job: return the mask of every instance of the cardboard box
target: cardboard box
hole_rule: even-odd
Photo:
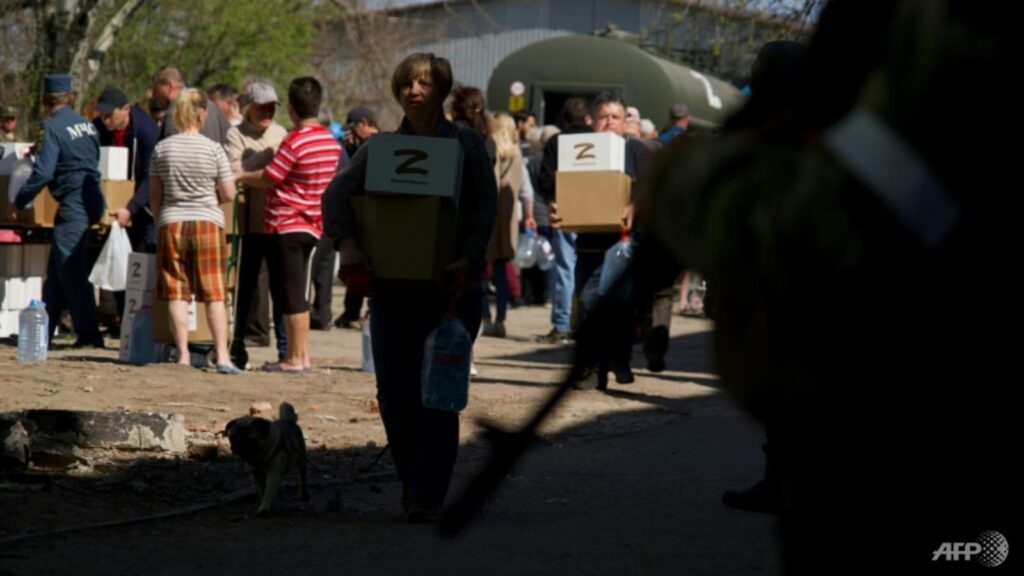
[[[399,280],[439,280],[444,267],[454,259],[457,218],[457,210],[451,202],[438,197],[420,196],[359,196],[351,198],[356,217],[358,244],[367,256],[375,278]]]
[[[223,214],[224,220],[224,231],[226,235],[232,235],[241,233],[241,219],[237,224],[233,221],[234,215],[234,201],[221,203],[219,206]]]
[[[631,193],[631,179],[626,173],[615,171],[583,172],[560,172],[556,173],[556,199],[564,230],[579,232],[618,232],[621,228],[621,219],[623,208],[629,204]]]
[[[612,171],[625,172],[625,139],[613,133],[601,132],[562,135],[558,135],[558,171],[562,172],[585,171]]]
[[[25,307],[28,301],[25,299],[26,289],[24,279],[16,278],[6,278],[0,279],[0,311],[18,311]]]
[[[136,252],[132,252],[129,256],[128,263],[128,271],[126,285],[126,290],[155,290],[157,283],[156,268],[157,264],[155,255]]]
[[[125,306],[121,322],[122,327],[131,325],[137,312],[146,306],[153,307],[155,290],[150,290],[127,289],[125,293]]]
[[[8,187],[9,181],[9,176],[0,176],[0,223],[15,224],[26,226],[45,227],[52,227],[54,222],[59,204],[50,196],[48,188],[44,188],[36,197],[30,207],[24,210],[19,210],[17,219],[7,220],[7,210],[10,203]]]
[[[462,149],[457,139],[387,134],[377,134],[369,142],[365,188],[370,195],[389,194],[420,196],[433,196],[451,199],[457,206],[462,180]]]
[[[196,302],[194,298],[189,302],[188,313],[188,342],[211,342],[213,337],[208,325],[205,304]],[[168,302],[161,300],[155,300],[153,309],[154,341],[158,343],[174,343],[170,328]]]
[[[0,311],[0,338],[5,338],[9,336],[16,336],[19,332],[19,324],[20,320],[19,315],[19,311],[15,311]]]
[[[263,234],[267,233],[264,223],[267,194],[267,190],[250,187],[246,187],[244,192],[240,198],[239,205],[241,212],[239,215],[239,226],[242,233],[256,233]]]
[[[135,191],[135,181],[131,180],[113,180],[103,179],[100,183],[101,192],[104,198],[106,205],[106,209],[99,223],[102,226],[110,227],[115,219],[110,213],[114,210],[127,207],[134,195]]]
[[[29,277],[42,277],[46,276],[48,265],[48,260],[51,248],[49,244],[23,244],[22,269],[20,276]]]
[[[0,279],[18,277],[22,275],[25,250],[24,245],[20,244],[2,244],[0,247]]]
[[[128,171],[128,148],[122,147],[100,146],[100,156],[99,169],[102,179],[121,181],[128,180],[129,176]]]

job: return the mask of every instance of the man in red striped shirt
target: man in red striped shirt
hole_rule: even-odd
[[[271,164],[262,171],[239,174],[238,182],[269,186],[265,210],[265,225],[267,232],[274,235],[273,250],[270,259],[271,292],[275,303],[282,303],[288,344],[286,357],[279,362],[265,365],[264,371],[298,373],[309,372],[312,368],[308,353],[309,305],[306,295],[309,275],[308,266],[310,255],[323,232],[321,208],[321,196],[335,174],[342,149],[328,129],[320,125],[318,117],[323,92],[320,83],[313,77],[301,77],[292,81],[288,90],[288,111],[295,129],[284,139]]]

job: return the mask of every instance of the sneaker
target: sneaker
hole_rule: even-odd
[[[246,336],[243,340],[245,346],[257,348],[262,347],[269,347],[271,343],[269,336]]]
[[[101,335],[91,339],[77,339],[71,347],[75,349],[104,349],[104,341]]]
[[[503,322],[498,322],[485,324],[482,335],[491,337],[502,338],[506,338],[506,330]]]
[[[590,369],[586,369],[579,380],[573,384],[573,387],[578,390],[586,390],[601,389],[601,380],[599,371],[592,368]]]
[[[334,322],[335,327],[360,331],[362,330],[363,326],[362,322],[358,319],[351,319],[347,318],[343,315],[340,315]]]
[[[764,478],[747,490],[736,491],[730,490],[723,493],[722,500],[726,506],[733,509],[757,512],[776,514],[782,510],[781,498],[776,487]]]
[[[662,372],[666,369],[666,365],[663,357],[653,356],[648,357],[647,370],[653,373],[658,373]]]
[[[474,377],[478,376],[478,371],[474,363],[471,362],[469,371],[470,377]]]
[[[310,330],[321,331],[330,331],[332,327],[330,322],[324,323],[319,320],[310,319]]]
[[[541,336],[536,339],[536,342],[557,345],[569,344],[571,341],[570,333],[552,329],[548,334]]]
[[[628,365],[626,366],[613,366],[611,369],[614,374],[616,382],[619,384],[631,384],[635,382],[635,376]]]

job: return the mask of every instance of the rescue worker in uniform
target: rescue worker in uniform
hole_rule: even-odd
[[[49,73],[44,80],[43,104],[49,116],[39,133],[41,137],[35,147],[35,162],[31,176],[18,192],[9,213],[13,220],[17,209],[25,209],[46,186],[59,205],[53,231],[53,237],[43,295],[49,317],[49,335],[53,335],[65,307],[69,309],[77,336],[75,347],[103,347],[103,339],[99,331],[96,304],[88,277],[86,258],[86,242],[90,226],[101,218],[106,205],[99,188],[99,142],[95,125],[73,111],[74,97],[70,75]]]

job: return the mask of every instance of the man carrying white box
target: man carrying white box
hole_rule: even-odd
[[[596,305],[599,276],[606,251],[618,242],[622,233],[631,233],[633,222],[633,204],[639,173],[649,160],[650,151],[640,140],[623,140],[626,104],[618,94],[604,92],[597,96],[592,105],[593,133],[562,134],[550,141],[542,170],[542,183],[550,184],[554,173],[555,187],[555,201],[551,206],[552,226],[560,227],[570,221],[579,232],[576,238],[575,292],[580,304],[580,325]],[[617,383],[628,384],[635,381],[630,366],[633,338],[633,313],[630,303],[616,303],[607,308],[600,330],[603,336],[604,360],[576,386],[585,389],[606,387],[608,370],[614,372]],[[560,204],[573,199],[573,213]],[[553,168],[557,158],[557,172]]]

